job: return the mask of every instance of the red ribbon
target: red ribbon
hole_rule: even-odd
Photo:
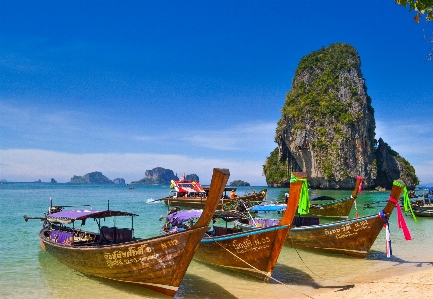
[[[390,196],[388,200],[392,202],[396,203],[397,211],[397,217],[398,227],[402,229],[403,231],[404,236],[406,240],[411,240],[411,236],[408,228],[403,215],[399,202]]]
[[[361,177],[357,176],[356,179],[357,180],[361,181],[360,182],[358,189],[359,194],[362,194],[362,188],[363,180],[365,180]]]

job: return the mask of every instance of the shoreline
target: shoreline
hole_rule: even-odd
[[[323,288],[314,290],[305,294],[313,298],[376,298],[381,295],[384,295],[391,298],[428,298],[433,296],[433,261],[413,264],[393,265],[356,278],[342,282],[348,285],[339,289],[331,289]]]

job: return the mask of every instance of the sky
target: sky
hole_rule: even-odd
[[[52,177],[60,183],[67,182],[74,176],[99,170],[110,179],[123,178],[129,183],[143,178],[146,171],[158,167],[172,169],[176,175],[197,173],[202,183],[210,183],[213,168],[229,168],[231,175],[228,181],[243,180],[255,186],[266,185],[262,165],[277,145],[274,141],[276,126],[296,69],[302,57],[336,42],[348,43],[355,47],[361,59],[361,69],[375,113],[377,139],[381,138],[413,166],[422,184],[433,183],[433,61],[426,62],[432,43],[427,42],[433,30],[433,24],[415,23],[411,12],[391,0],[255,1],[189,1],[96,1],[43,1],[0,0],[0,179],[15,182],[50,181]]]

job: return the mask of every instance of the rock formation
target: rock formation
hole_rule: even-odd
[[[373,188],[379,184],[389,189],[394,179],[402,178],[408,186],[413,186],[418,182],[412,166],[399,155],[388,155],[390,148],[376,147],[374,110],[362,75],[360,57],[352,45],[337,43],[310,54],[302,58],[296,71],[291,90],[287,93],[285,103],[282,109],[282,116],[277,126],[275,140],[279,148],[270,154],[264,166],[264,173],[269,186],[289,186],[290,171],[302,171],[307,173],[309,183],[312,188],[341,189],[353,189],[356,175],[365,178],[364,187]],[[399,163],[395,162],[397,156],[404,162]],[[401,176],[406,172],[406,177]],[[381,159],[376,158],[380,154]]]
[[[117,178],[113,180],[113,182],[114,184],[125,185],[125,180],[122,178]]]
[[[172,170],[163,168],[161,167],[157,167],[151,170],[146,170],[144,178],[138,181],[134,181],[130,183],[133,184],[143,184],[147,185],[154,184],[170,184],[172,179],[173,180],[179,180],[179,178],[174,173]]]
[[[113,184],[113,181],[112,181],[105,176],[100,172],[95,171],[87,174],[83,176],[78,176],[74,175],[73,179],[72,177],[70,183],[81,184]]]
[[[242,180],[237,180],[230,182],[230,184],[228,185],[233,186],[250,186],[250,183],[246,182]]]
[[[151,170],[146,170],[144,178],[138,181],[131,182],[131,184],[142,184],[146,185],[153,184],[163,184],[170,185],[172,180],[179,180],[179,178],[172,170],[159,167],[157,167]],[[199,182],[199,177],[195,174],[188,174],[190,175],[183,174],[180,179]]]

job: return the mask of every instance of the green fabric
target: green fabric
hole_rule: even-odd
[[[398,182],[399,181],[395,181],[394,180],[393,185],[403,188],[403,197],[404,211],[407,212],[410,210],[412,216],[415,222],[416,223],[417,223],[417,219],[415,215],[414,214],[410,200],[408,194],[407,189],[405,185]]]
[[[309,212],[310,204],[310,200],[308,190],[308,183],[307,179],[301,179],[292,174],[291,175],[290,183],[292,183],[302,181],[302,185],[300,194],[300,198],[298,206],[298,213],[302,215],[303,214],[308,214]]]

